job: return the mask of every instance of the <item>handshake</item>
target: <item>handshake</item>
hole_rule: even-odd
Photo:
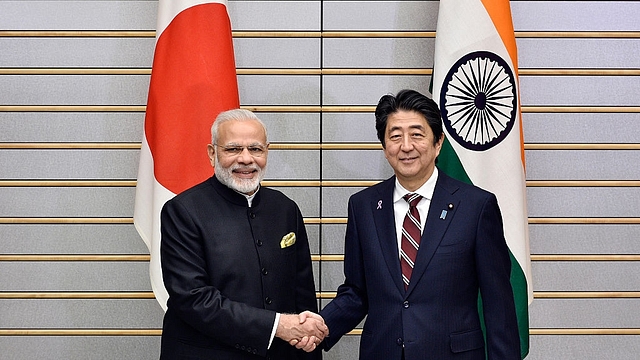
[[[325,323],[323,318],[319,315],[309,311],[305,311],[297,315],[293,314],[281,314],[277,327],[275,336],[282,339],[298,349],[301,349],[307,352],[313,351],[322,342],[325,337],[329,335],[329,330]]]

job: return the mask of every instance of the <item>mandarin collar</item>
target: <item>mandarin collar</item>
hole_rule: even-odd
[[[248,203],[246,195],[240,193],[230,188],[219,181],[215,175],[209,179],[209,182],[216,191],[226,200],[234,204],[239,206],[248,207]],[[252,201],[252,207],[255,207],[259,205],[261,197],[261,192],[259,187]]]

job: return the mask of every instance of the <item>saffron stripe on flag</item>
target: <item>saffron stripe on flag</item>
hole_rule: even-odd
[[[165,202],[177,194],[211,176],[213,171],[207,156],[206,146],[211,142],[210,128],[216,116],[223,111],[239,107],[238,90],[230,20],[227,11],[226,1],[177,0],[160,0],[158,11],[158,29],[146,111],[134,210],[134,225],[151,253],[150,270],[151,285],[157,300],[165,311],[168,295],[163,285],[160,261],[160,211]]]

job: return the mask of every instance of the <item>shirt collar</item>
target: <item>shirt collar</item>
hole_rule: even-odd
[[[258,186],[258,187],[254,193],[250,195],[238,192],[238,193],[242,195],[247,199],[248,207],[252,207],[252,203],[256,195],[260,189],[260,186]]]
[[[396,176],[393,198],[394,203],[402,199],[406,194],[411,193],[416,193],[429,200],[432,198],[437,180],[438,175],[438,171],[437,167],[434,167],[434,171],[428,180],[419,188],[415,191],[411,192],[404,188],[400,183]]]

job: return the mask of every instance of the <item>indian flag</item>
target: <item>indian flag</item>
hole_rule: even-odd
[[[163,284],[160,260],[160,212],[165,202],[177,194],[211,176],[213,171],[205,148],[211,141],[210,128],[215,118],[220,112],[239,107],[238,90],[231,28],[226,1],[180,0],[159,0],[155,50],[148,96],[136,190],[134,214],[134,225],[150,251],[150,278],[155,297],[165,311],[168,294]]]
[[[528,220],[526,200],[525,165],[520,103],[516,45],[509,0],[440,0],[435,46],[434,71],[432,81],[433,99],[440,105],[446,138],[438,160],[438,167],[451,176],[493,192],[497,197],[503,218],[505,237],[512,256],[512,267],[511,280],[515,298],[523,359],[529,352],[528,306],[533,299],[529,245]]]

